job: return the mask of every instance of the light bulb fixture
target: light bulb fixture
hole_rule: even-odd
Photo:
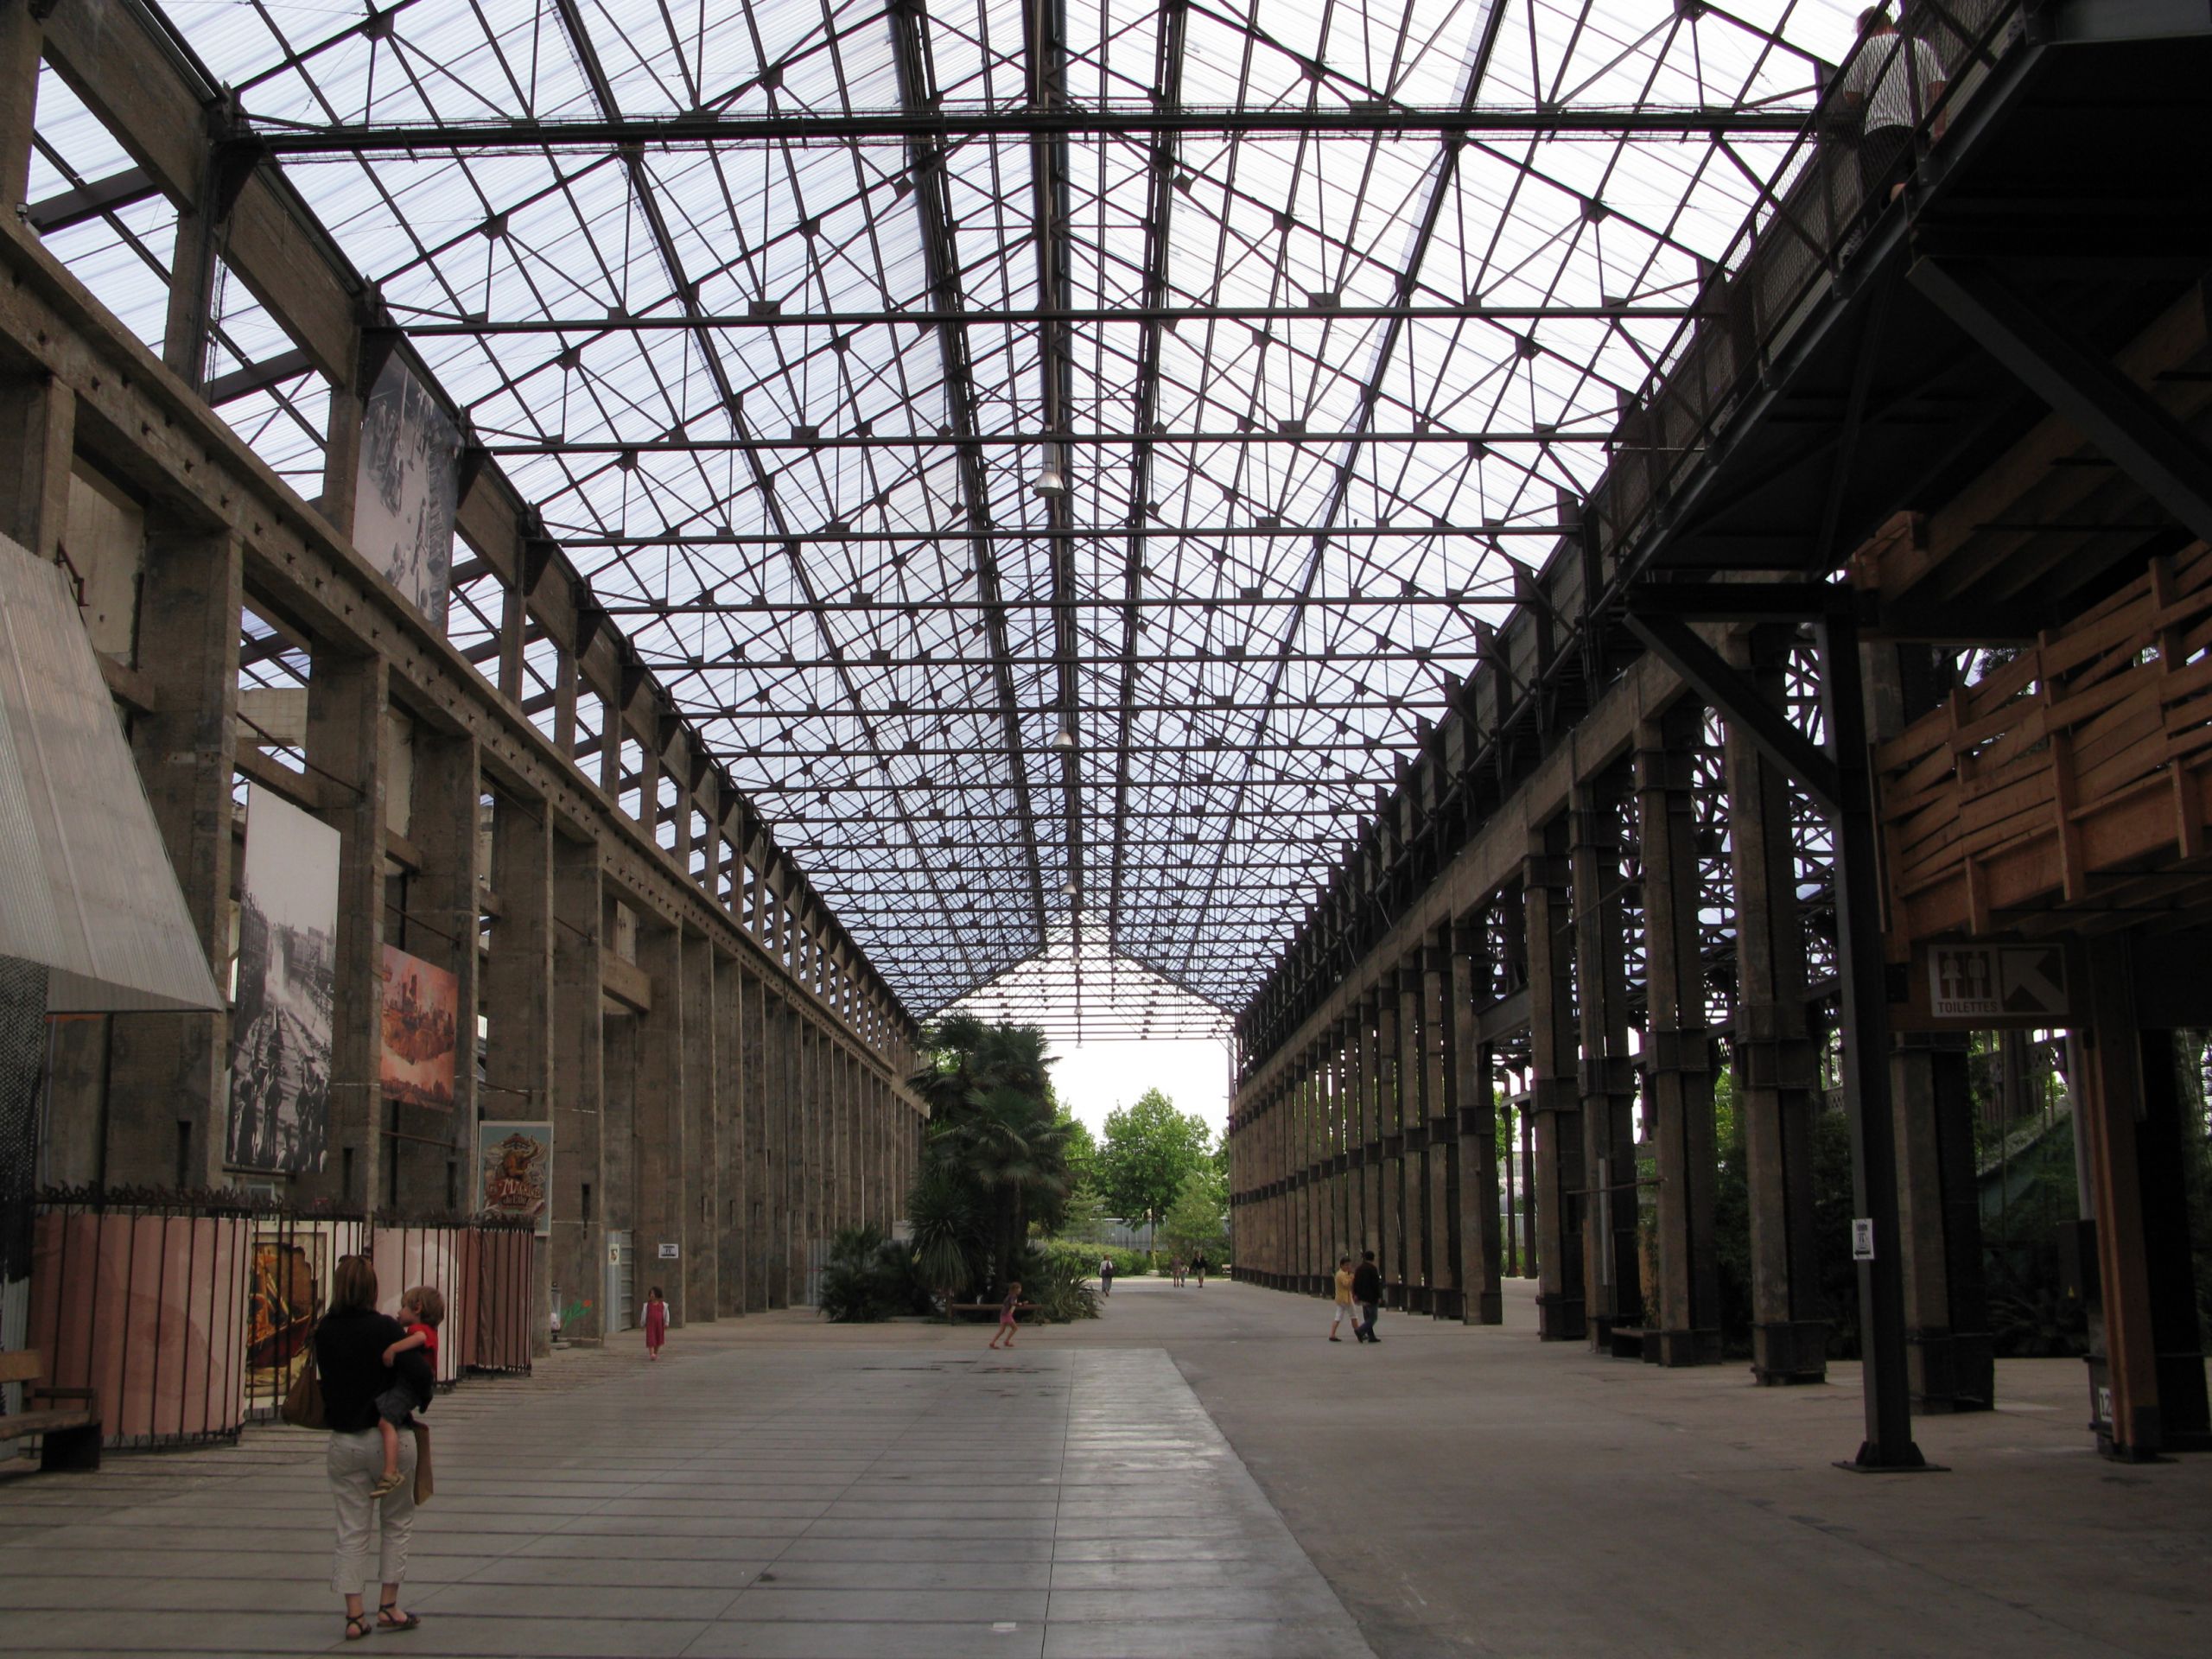
[[[1072,727],[1063,727],[1052,740],[1051,746],[1053,749],[1063,752],[1071,752],[1078,747],[1078,738]]]
[[[1072,899],[1080,896],[1081,889],[1078,883],[1071,880],[1064,886],[1063,892],[1065,896]]]
[[[1039,497],[1049,498],[1065,496],[1068,493],[1068,486],[1065,478],[1056,467],[1047,465],[1036,475],[1032,486],[1033,493]]]

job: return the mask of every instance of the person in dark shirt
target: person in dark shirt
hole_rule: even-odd
[[[377,1630],[411,1630],[420,1620],[399,1605],[415,1513],[412,1481],[416,1451],[411,1436],[401,1440],[402,1483],[379,1502],[370,1494],[384,1465],[377,1398],[393,1385],[395,1373],[385,1362],[385,1351],[408,1335],[397,1321],[377,1311],[378,1287],[374,1268],[365,1256],[341,1256],[334,1272],[332,1305],[316,1327],[314,1344],[329,1435],[325,1461],[338,1516],[332,1588],[346,1600],[346,1639],[359,1640]],[[363,1594],[374,1548],[382,1593],[373,1618],[365,1611]]]
[[[1354,1328],[1356,1338],[1362,1343],[1378,1343],[1379,1339],[1373,1332],[1382,1294],[1382,1281],[1374,1250],[1363,1251],[1360,1264],[1352,1275],[1352,1297],[1360,1308],[1360,1317]]]

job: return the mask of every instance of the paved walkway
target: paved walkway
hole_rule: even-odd
[[[734,1343],[730,1329],[678,1334],[665,1361],[649,1366],[632,1352],[557,1357],[539,1383],[469,1384],[433,1408],[441,1491],[420,1517],[405,1603],[423,1618],[419,1631],[385,1638],[410,1655],[683,1656],[701,1659],[880,1659],[891,1656],[1054,1659],[1206,1654],[1224,1659],[1363,1659],[1371,1650],[1160,1347],[1069,1349],[1038,1338],[1005,1355],[983,1350],[984,1333],[874,1327],[872,1343],[783,1319],[784,1343]],[[316,1435],[257,1429],[238,1450],[110,1459],[98,1477],[18,1478],[0,1490],[0,1644],[10,1653],[321,1653],[340,1646],[338,1605],[328,1591],[330,1512]]]
[[[1951,1474],[1859,1478],[1833,1469],[1860,1432],[1855,1373],[1815,1389],[1757,1390],[1738,1365],[1672,1374],[1536,1342],[1525,1287],[1510,1286],[1507,1326],[1486,1331],[1386,1315],[1380,1349],[1325,1344],[1323,1304],[1216,1282],[1204,1291],[1125,1280],[1098,1322],[1029,1332],[1012,1356],[987,1353],[982,1327],[828,1326],[795,1313],[679,1332],[658,1367],[629,1344],[560,1355],[531,1382],[471,1383],[436,1406],[442,1491],[422,1520],[409,1598],[424,1627],[388,1642],[419,1656],[1101,1656],[1298,1659],[1305,1656],[1910,1655],[2088,1659],[2212,1652],[2212,1456],[2121,1468],[2089,1450],[2079,1362],[2004,1362],[1999,1412],[1920,1421],[1920,1442]],[[317,1437],[266,1429],[219,1452],[112,1459],[98,1476],[0,1480],[0,1649],[15,1653],[307,1653],[338,1648]]]

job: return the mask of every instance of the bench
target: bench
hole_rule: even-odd
[[[0,1417],[0,1441],[35,1434],[41,1437],[41,1468],[48,1471],[90,1471],[100,1466],[101,1421],[95,1389],[38,1386],[47,1371],[39,1351],[0,1351],[0,1383],[23,1383],[27,1406],[33,1400],[71,1401],[77,1403],[56,1407],[43,1407]]]
[[[947,1306],[948,1319],[953,1314],[963,1313],[976,1313],[997,1315],[1002,1305],[998,1302],[987,1303],[950,1303]],[[1016,1306],[1016,1319],[1019,1323],[1024,1315],[1034,1311],[1035,1304],[1022,1302]]]

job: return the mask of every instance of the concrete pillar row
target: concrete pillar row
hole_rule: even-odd
[[[1522,889],[1530,989],[1534,1129],[1534,1178],[1530,1186],[1537,1243],[1539,1336],[1548,1341],[1580,1340],[1586,1334],[1583,1178],[1584,1131],[1580,1071],[1580,1034],[1575,1016],[1574,934],[1569,896],[1571,877],[1567,822],[1562,816],[1534,833],[1523,867]]]
[[[1640,1328],[1643,1317],[1637,1221],[1636,1059],[1630,1047],[1626,950],[1627,919],[1620,832],[1627,806],[1621,767],[1615,767],[1575,787],[1569,815],[1576,1005],[1580,1018],[1580,1081],[1583,1113],[1583,1293],[1591,1344],[1598,1351],[1611,1351],[1615,1327]]]
[[[213,963],[227,961],[231,949],[231,905],[237,861],[232,791],[238,738],[236,708],[243,561],[239,543],[230,532],[188,532],[164,526],[149,536],[138,598],[137,658],[156,706],[130,722],[133,755],[199,938]],[[77,1073],[86,1084],[79,1111],[65,1113],[58,1090],[51,1120],[59,1128],[66,1117],[99,1128],[85,1138],[79,1168],[52,1170],[56,1179],[213,1188],[222,1185],[228,1115],[229,1014],[118,1014],[106,1020],[105,1066]],[[99,1028],[91,1021],[54,1027],[58,1052],[65,1038]]]
[[[1414,1168],[1419,1188],[1423,1292],[1418,1309],[1436,1317],[1459,1317],[1460,1284],[1455,1252],[1456,1219],[1452,1212],[1458,1131],[1458,1078],[1452,1065],[1450,928],[1448,923],[1436,930],[1421,948],[1420,987],[1421,1090],[1421,1150]]]
[[[475,1126],[480,1116],[509,1114],[480,1111],[476,1065],[460,1062],[473,1048],[474,1020],[483,1003],[480,982],[481,896],[480,882],[481,772],[477,743],[466,734],[446,734],[417,724],[413,732],[410,809],[404,833],[423,863],[413,874],[386,885],[396,891],[388,924],[397,946],[453,974],[456,982],[456,1048],[452,1103],[442,1110],[390,1099],[381,1103],[390,1135],[391,1194],[407,1210],[468,1208],[474,1173]]]
[[[1642,1056],[1649,1135],[1654,1143],[1657,1174],[1656,1283],[1648,1300],[1644,1356],[1669,1367],[1719,1363],[1722,1354],[1714,1211],[1718,1174],[1713,1111],[1712,1038],[1706,1026],[1697,830],[1693,803],[1693,753],[1702,738],[1703,710],[1685,698],[1656,720],[1640,724],[1637,757],[1637,821],[1643,875],[1647,1020]]]
[[[493,931],[492,1024],[486,1065],[505,1088],[498,1098],[517,1117],[550,1116],[553,1125],[553,1194],[549,1256],[550,1281],[561,1290],[564,1335],[603,1338],[620,1327],[621,1310],[611,1290],[606,1242],[612,1218],[624,1214],[626,1201],[607,1177],[605,1140],[610,1065],[601,963],[606,913],[599,843],[571,836],[555,824],[541,803],[502,798],[494,811],[494,864],[503,914]],[[620,1060],[627,1063],[633,1020],[615,1020],[623,1035]]]
[[[1832,1311],[1821,1300],[1814,1230],[1814,1146],[1820,1095],[1817,1050],[1808,1026],[1806,930],[1797,893],[1789,791],[1783,774],[1732,721],[1726,728],[1725,752],[1738,980],[1732,1055],[1737,1109],[1744,1138],[1750,1217],[1754,1377],[1766,1386],[1822,1381]],[[1735,662],[1776,708],[1783,702],[1784,645],[1768,635],[1752,634],[1729,642]]]
[[[1498,1325],[1503,1319],[1495,1090],[1491,1047],[1478,1039],[1477,1003],[1486,1001],[1493,981],[1484,913],[1478,911],[1452,926],[1446,988],[1452,1169],[1449,1197],[1453,1207],[1452,1243],[1459,1290],[1458,1316],[1469,1324]]]

